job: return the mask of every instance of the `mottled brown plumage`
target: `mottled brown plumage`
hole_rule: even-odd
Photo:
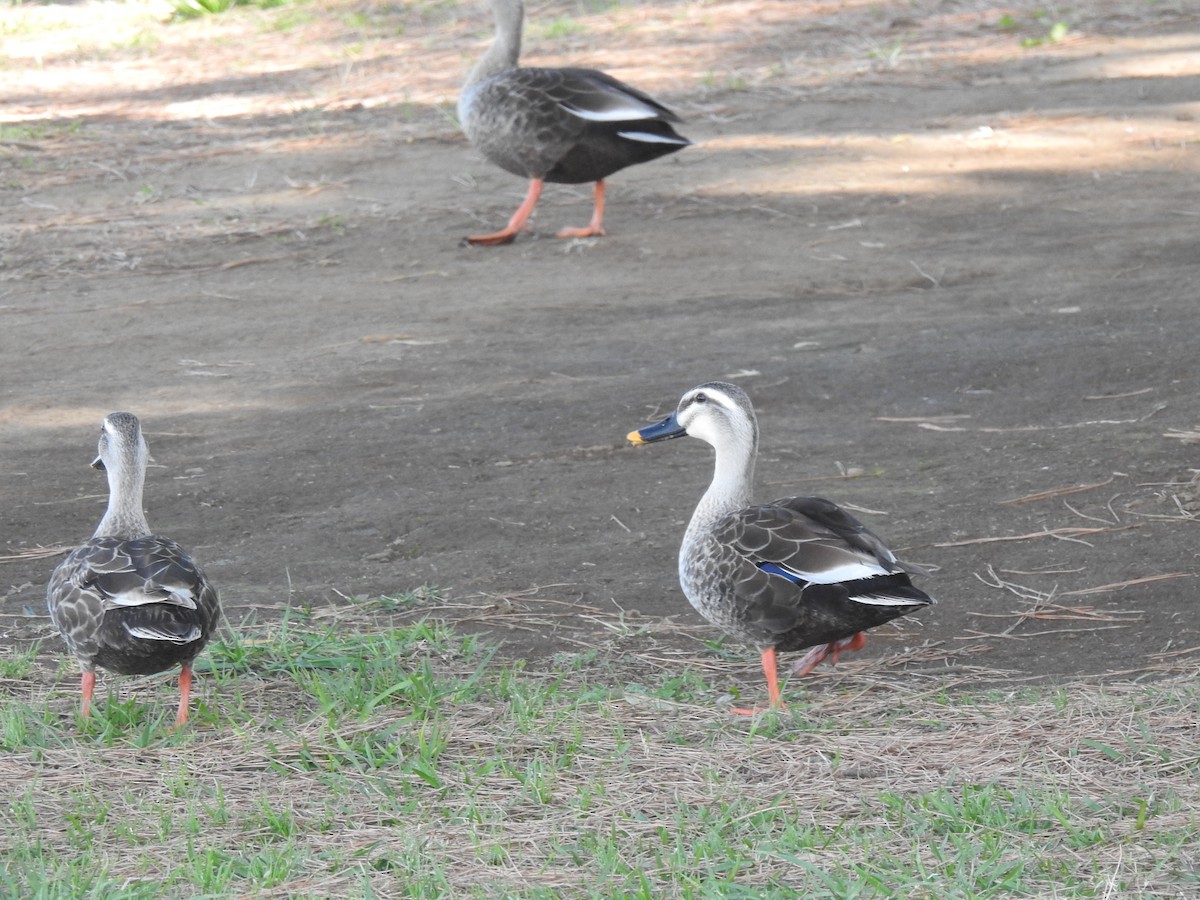
[[[106,470],[110,492],[107,510],[93,537],[72,551],[53,573],[46,589],[50,616],[82,668],[83,716],[89,715],[97,666],[121,674],[152,674],[180,664],[181,695],[176,724],[186,723],[193,661],[211,637],[221,614],[217,592],[182,548],[172,540],[152,535],[141,505],[148,451],[137,417],[129,413],[111,413],[103,423],[95,467]]]
[[[758,426],[748,395],[735,385],[713,381],[686,392],[672,416],[627,435],[635,445],[690,435],[706,440],[716,450],[715,474],[686,531],[679,555],[680,584],[689,601],[705,618],[739,640],[760,649],[772,707],[780,706],[775,667],[775,652],[812,649],[794,666],[804,675],[825,658],[865,645],[864,631],[935,602],[911,583],[910,574],[925,574],[920,568],[900,562],[876,535],[834,503],[818,497],[783,498],[766,504],[752,505],[753,468],[757,452]]]
[[[672,111],[641,91],[602,72],[583,68],[523,68],[518,65],[524,10],[521,0],[491,0],[497,31],[495,42],[472,70],[459,97],[459,121],[470,141],[490,162],[531,182],[525,199],[504,230],[465,239],[472,244],[493,245],[511,242],[524,226],[539,197],[544,183],[596,183],[594,213],[588,227],[560,230],[559,237],[603,236],[604,179],[620,169],[680,150],[691,142],[676,133],[670,123],[681,121]]]

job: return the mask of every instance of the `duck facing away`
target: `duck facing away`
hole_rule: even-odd
[[[710,382],[685,392],[675,412],[660,422],[629,433],[627,439],[636,446],[689,435],[708,442],[716,451],[714,477],[687,527],[679,555],[679,576],[682,590],[699,614],[737,639],[760,649],[772,709],[781,706],[775,653],[808,649],[792,671],[805,675],[828,656],[836,662],[841,651],[864,647],[866,630],[936,602],[910,582],[910,574],[928,574],[919,568],[899,561],[874,533],[831,501],[815,497],[795,497],[752,505],[752,482],[758,442],[758,426],[749,396],[734,384]]]
[[[153,674],[181,664],[179,703],[176,725],[187,722],[193,660],[207,643],[220,617],[218,593],[178,543],[152,534],[141,503],[149,451],[136,415],[115,411],[103,420],[95,467],[106,470],[109,486],[108,508],[92,538],[73,550],[52,574],[46,591],[50,616],[82,668],[82,716],[89,716],[98,666],[120,674]]]
[[[579,68],[523,68],[518,65],[524,15],[523,0],[490,0],[496,24],[496,39],[470,72],[458,100],[458,118],[468,139],[491,163],[530,181],[526,197],[505,228],[494,233],[465,238],[472,246],[509,244],[524,227],[539,198],[545,182],[573,184],[595,182],[593,215],[588,227],[561,229],[557,237],[604,236],[605,179],[622,168],[673,153],[691,144],[673,130],[671,123],[681,121],[673,112],[644,93],[598,70]]]

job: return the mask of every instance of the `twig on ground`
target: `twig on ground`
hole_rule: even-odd
[[[1089,515],[1077,509],[1068,502],[1064,500],[1063,505],[1072,513],[1081,518],[1092,521],[1104,523],[1106,525],[1111,526],[1120,525],[1120,520],[1114,514],[1114,519],[1108,520],[1095,516]],[[1112,512],[1110,504],[1107,508]]]
[[[1089,535],[1122,531],[1142,527],[1135,524],[1116,527],[1093,528],[1073,527],[1061,527],[1018,535],[1008,535],[986,538],[965,539],[960,541],[935,543],[930,546],[941,548],[948,548],[998,542],[1019,541],[1045,537],[1052,537],[1064,540],[1070,540],[1085,544],[1089,543],[1078,539],[1082,535]]]
[[[1062,488],[1051,489],[1006,500],[999,501],[999,505],[1017,505],[1092,490],[1112,483],[1115,476],[1110,476],[1106,481],[1084,484]]]
[[[1129,624],[1087,627],[1081,628],[1055,629],[1032,632],[1026,632],[1019,635],[1010,634],[1007,630],[997,634],[991,634],[984,632],[972,631],[973,636],[996,638],[1002,637],[1021,640],[1049,635],[1082,633],[1117,629],[1129,627]]]
[[[1150,387],[1142,389],[1120,393],[1101,395],[1089,395],[1082,397],[1086,401],[1098,401],[1131,397],[1153,392],[1155,388]]]
[[[1163,433],[1163,437],[1181,440],[1189,442],[1200,442],[1200,430],[1187,431],[1176,429],[1171,429],[1170,431]]]
[[[1063,592],[1060,596],[1074,596],[1122,590],[1126,587],[1184,577],[1193,577],[1193,573],[1181,572],[1175,572],[1141,577],[1124,581],[1105,584],[1089,588]]]
[[[904,417],[892,417],[882,416],[876,417],[876,421],[887,423],[910,424],[920,424],[924,423],[941,424],[948,424],[956,420],[972,418],[969,414],[950,414],[952,415],[932,416]]]
[[[70,551],[74,547],[67,545],[46,547],[41,546],[18,549],[15,554],[0,556],[0,561],[31,560],[53,557]]]

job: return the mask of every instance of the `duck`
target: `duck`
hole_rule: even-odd
[[[679,582],[686,597],[700,615],[739,641],[759,649],[771,710],[783,707],[778,681],[777,653],[808,650],[793,666],[794,674],[805,676],[827,657],[836,664],[841,652],[865,647],[867,630],[935,603],[933,598],[913,584],[910,576],[928,574],[923,568],[900,561],[876,534],[832,501],[818,497],[789,497],[762,504],[753,504],[753,479],[760,435],[754,409],[746,391],[733,384],[714,380],[686,391],[671,416],[628,433],[627,440],[637,446],[688,436],[699,438],[715,449],[714,474],[685,531],[678,559]],[[735,708],[735,713],[752,714],[763,710]]]
[[[82,718],[89,717],[98,667],[118,674],[135,675],[153,674],[180,665],[180,699],[175,726],[187,723],[193,662],[210,639],[220,619],[220,599],[215,587],[176,541],[152,534],[142,504],[149,449],[137,415],[116,411],[104,417],[93,467],[106,471],[109,489],[107,509],[92,537],[71,551],[54,570],[46,587],[49,615],[81,667]]]
[[[538,201],[545,182],[575,184],[594,182],[593,214],[588,226],[559,230],[560,239],[605,236],[603,221],[605,206],[605,179],[619,170],[681,150],[692,143],[671,126],[682,121],[673,111],[638,89],[596,69],[520,67],[519,59],[524,19],[523,0],[490,0],[497,35],[490,47],[469,72],[456,106],[460,125],[472,145],[489,161],[510,173],[530,180],[526,196],[503,230],[464,238],[468,245],[487,246],[510,244],[525,226]]]

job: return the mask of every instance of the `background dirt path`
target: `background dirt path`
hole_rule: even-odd
[[[1080,3],[1039,18],[1037,4],[646,1],[599,8],[565,1],[530,4],[526,61],[599,65],[678,108],[697,147],[612,178],[606,240],[562,242],[549,235],[588,218],[588,188],[548,188],[530,236],[502,249],[460,248],[460,236],[506,222],[525,186],[475,157],[451,121],[457,83],[490,34],[489,15],[474,3],[389,6],[335,2],[165,24],[134,3],[16,9],[32,25],[8,30],[0,92],[0,483],[3,493],[0,627],[10,640],[50,634],[42,593],[54,559],[36,553],[85,538],[103,510],[103,478],[87,469],[102,414],[126,408],[142,416],[156,461],[146,492],[151,524],[191,548],[221,587],[230,621],[434,585],[462,619],[504,635],[513,654],[541,655],[576,642],[713,639],[676,587],[673,560],[683,526],[711,473],[710,450],[696,441],[632,450],[622,437],[704,379],[734,379],[751,393],[762,424],[761,498],[816,492],[852,506],[905,557],[939,570],[927,586],[942,602],[842,666],[952,666],[998,678],[1165,670],[1200,651],[1196,619],[1200,395],[1195,376],[1200,244],[1200,18],[1188,3]]]

